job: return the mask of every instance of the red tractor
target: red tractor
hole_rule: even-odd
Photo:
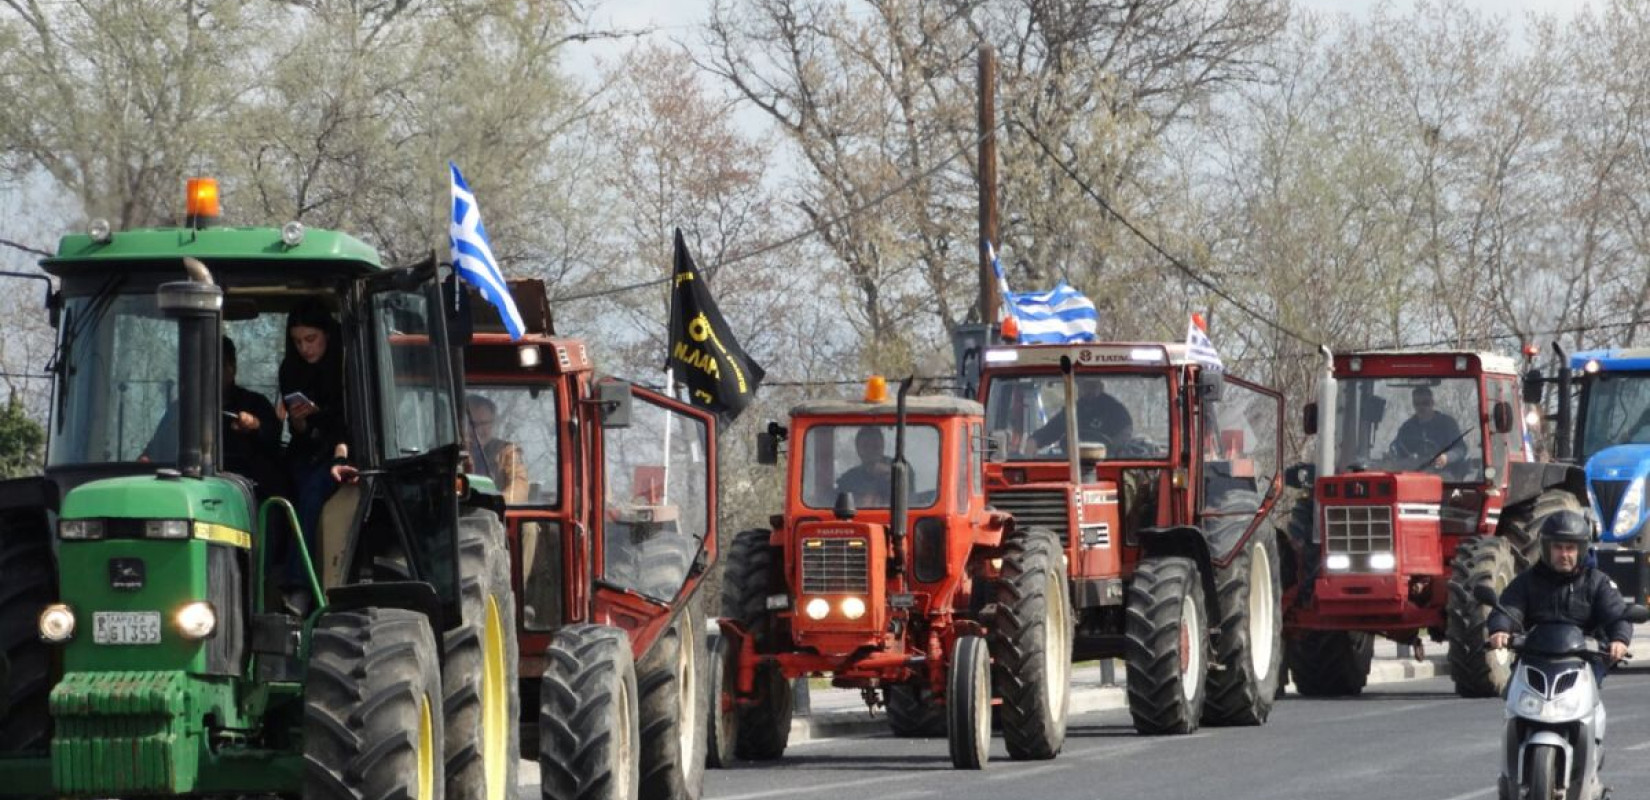
[[[1311,491],[1293,507],[1286,534],[1291,546],[1285,593],[1288,668],[1300,693],[1311,696],[1356,695],[1366,683],[1375,635],[1412,645],[1420,656],[1423,632],[1436,642],[1448,640],[1450,671],[1457,693],[1468,698],[1498,695],[1509,677],[1505,651],[1486,650],[1488,609],[1471,598],[1471,587],[1484,582],[1499,592],[1533,557],[1540,518],[1559,509],[1580,510],[1578,484],[1563,465],[1534,463],[1526,443],[1524,416],[1514,411],[1521,395],[1516,365],[1508,356],[1467,352],[1366,352],[1331,355],[1319,387],[1319,399],[1305,407],[1305,433],[1318,435],[1316,462],[1289,468],[1288,485]]]
[[[518,605],[521,674],[525,697],[539,697],[539,707],[522,715],[524,750],[539,759],[543,797],[699,798],[707,737],[703,622],[691,601],[716,552],[715,429],[712,416],[655,392],[614,380],[598,380],[584,342],[554,335],[540,282],[512,282],[512,290],[529,330],[515,341],[493,319],[479,320],[462,351],[467,394],[462,420],[474,473],[491,477],[505,502],[507,538]],[[479,318],[491,307],[473,301]]]
[[[1004,444],[1002,456],[985,465],[987,499],[993,508],[1011,513],[1019,524],[1053,530],[1076,620],[1075,659],[1125,658],[1129,706],[1137,731],[1148,734],[1190,733],[1202,723],[1217,725],[1264,724],[1272,706],[1281,667],[1279,556],[1277,539],[1263,523],[1281,490],[1278,461],[1283,400],[1277,393],[1195,362],[1181,343],[1111,343],[986,347],[980,377],[989,437]]]
[[[835,686],[861,688],[869,705],[885,704],[896,735],[947,735],[954,767],[978,769],[988,760],[994,698],[1000,698],[1001,730],[1011,759],[1049,759],[1057,755],[1065,739],[1072,629],[1057,534],[988,508],[981,480],[987,445],[980,404],[951,397],[907,397],[908,380],[890,405],[875,378],[864,402],[821,401],[794,408],[788,430],[773,424],[758,448],[763,461],[776,464],[779,439],[790,438],[785,512],[772,518],[772,529],[739,533],[726,558],[723,631],[712,657],[719,697],[714,705],[712,762],[776,759],[785,751],[791,722],[791,680],[829,673]]]

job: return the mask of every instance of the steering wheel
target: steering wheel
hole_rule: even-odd
[[[1156,457],[1160,451],[1156,444],[1146,437],[1135,437],[1118,448],[1117,458],[1142,459]]]

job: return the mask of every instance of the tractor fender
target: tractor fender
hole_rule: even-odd
[[[407,610],[422,614],[428,618],[432,631],[439,637],[452,626],[445,625],[441,601],[432,584],[420,581],[394,581],[357,584],[327,589],[327,614],[370,608],[394,608]],[[462,620],[454,620],[455,626]]]
[[[1572,493],[1585,504],[1587,496],[1586,473],[1583,467],[1573,464],[1533,462],[1516,462],[1508,465],[1508,482],[1503,501],[1503,509],[1511,508],[1533,501],[1547,489],[1560,487]]]
[[[1175,556],[1190,558],[1197,564],[1204,590],[1204,596],[1207,603],[1213,604],[1218,598],[1214,577],[1214,564],[1211,558],[1209,542],[1204,531],[1197,527],[1185,525],[1147,528],[1138,532],[1142,558],[1152,557]]]

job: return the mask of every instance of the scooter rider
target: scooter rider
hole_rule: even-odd
[[[1540,562],[1513,579],[1500,597],[1500,604],[1506,613],[1496,610],[1489,619],[1489,648],[1496,649],[1507,647],[1514,626],[1528,627],[1543,622],[1569,623],[1609,641],[1609,663],[1595,660],[1591,664],[1600,685],[1610,665],[1626,657],[1634,626],[1625,619],[1627,606],[1618,589],[1602,572],[1583,563],[1593,540],[1593,525],[1589,518],[1576,511],[1559,511],[1549,516],[1540,528]]]

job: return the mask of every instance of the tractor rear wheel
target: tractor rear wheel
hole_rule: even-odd
[[[1203,588],[1195,562],[1185,557],[1151,557],[1139,562],[1126,599],[1126,634],[1127,696],[1135,727],[1142,734],[1184,734],[1196,731],[1203,711],[1208,667],[1208,636]]]
[[[638,707],[636,675],[628,636],[619,629],[602,625],[574,624],[557,629],[548,648],[541,686],[539,722],[541,795],[545,800],[634,800],[638,797],[639,771],[636,755]]]
[[[1368,633],[1352,631],[1305,631],[1291,639],[1287,646],[1288,668],[1299,694],[1310,697],[1354,696],[1361,693],[1366,684],[1373,657],[1373,636]]]
[[[1500,696],[1511,676],[1511,656],[1508,650],[1490,650],[1488,646],[1490,609],[1472,597],[1473,587],[1482,584],[1490,586],[1498,597],[1518,572],[1513,540],[1497,536],[1465,540],[1458,547],[1453,561],[1446,618],[1450,674],[1457,695],[1468,698]]]
[[[502,520],[490,510],[474,508],[466,510],[459,520],[459,571],[463,624],[445,635],[444,693],[447,800],[504,800],[515,794],[519,747],[519,648],[516,637],[516,605],[511,586],[509,557]]]
[[[950,754],[954,767],[960,769],[982,769],[989,759],[992,697],[989,646],[979,636],[962,636],[957,639],[948,668],[946,704],[944,710]]]
[[[885,691],[887,718],[890,729],[894,736],[904,738],[931,738],[946,735],[947,725],[945,707],[935,701],[932,690],[925,685],[897,684],[887,686]]]
[[[444,791],[442,688],[436,639],[425,615],[401,609],[367,609],[325,614],[314,629],[304,688],[303,797],[324,800],[365,800],[369,798],[400,797],[409,800],[436,800]]]
[[[734,707],[738,673],[730,641],[719,633],[708,634],[707,688],[710,694],[708,709],[706,766],[710,768],[725,768],[731,766],[735,758],[738,716]]]
[[[784,676],[776,663],[759,664],[755,674],[753,703],[737,707],[735,754],[737,758],[755,761],[769,761],[781,758],[788,744],[794,709],[791,681]]]
[[[701,795],[707,736],[706,660],[703,627],[693,606],[687,606],[637,665],[640,743],[640,797],[644,800],[696,800]]]
[[[1216,571],[1218,626],[1213,645],[1213,661],[1225,669],[1209,671],[1203,722],[1210,725],[1258,725],[1266,723],[1275,698],[1282,664],[1281,609],[1276,542],[1269,536],[1254,536],[1229,565]]]
[[[53,725],[47,704],[52,682],[52,655],[50,646],[40,640],[38,620],[41,609],[55,599],[54,585],[56,572],[51,557],[48,539],[39,536],[36,542],[0,535],[0,666],[0,741],[0,754],[47,750]]]
[[[1546,517],[1559,511],[1571,511],[1585,513],[1582,503],[1573,493],[1557,487],[1544,490],[1532,503],[1520,506],[1517,510],[1503,513],[1495,534],[1510,541],[1517,560],[1517,568],[1522,569],[1537,562],[1539,558],[1539,530]]]
[[[993,686],[1003,702],[1000,709],[1001,727],[1009,756],[1015,760],[1053,759],[1061,750],[1066,735],[1074,626],[1060,543],[1054,532],[1040,527],[1018,530],[1003,546],[1001,574],[995,585],[997,608],[988,639],[993,663]]]

